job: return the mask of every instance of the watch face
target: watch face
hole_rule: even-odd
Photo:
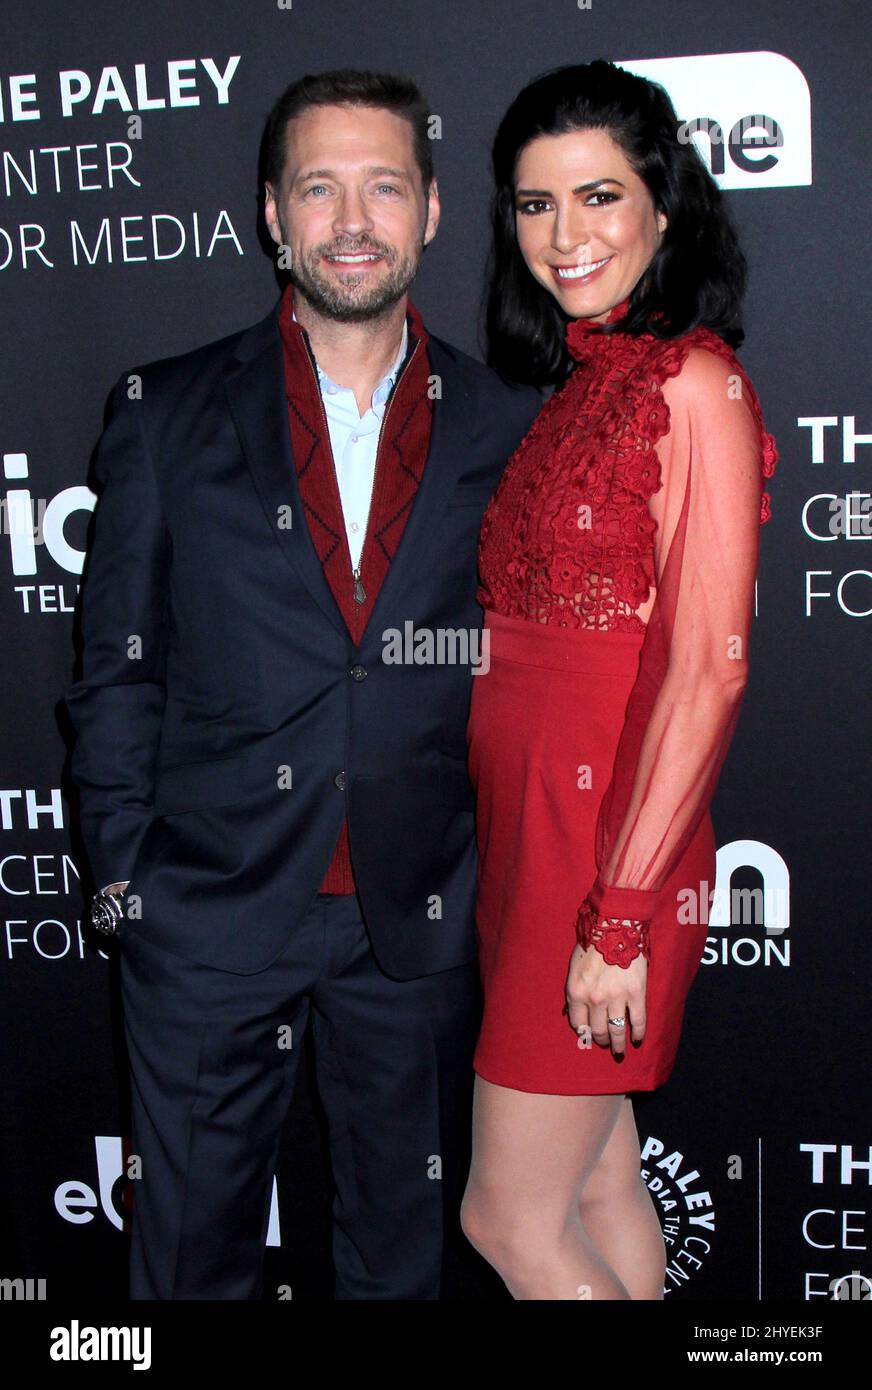
[[[120,904],[109,894],[100,894],[94,898],[91,909],[91,922],[95,929],[105,935],[113,935],[117,934],[121,911]]]

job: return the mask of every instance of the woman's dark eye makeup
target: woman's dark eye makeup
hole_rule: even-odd
[[[542,208],[548,204],[546,199],[536,198],[518,202],[516,206],[517,210],[528,215],[537,215]],[[587,195],[588,199],[604,199],[605,203],[593,204],[595,206],[607,206],[618,199],[620,195],[614,193],[608,190],[595,190]]]

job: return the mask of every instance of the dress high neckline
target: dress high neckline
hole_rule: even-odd
[[[581,318],[570,321],[567,326],[565,339],[568,350],[573,357],[587,356],[592,345],[592,340],[607,340],[614,335],[601,333],[604,328],[624,317],[629,308],[630,300],[628,296],[613,307],[605,320],[601,322]]]

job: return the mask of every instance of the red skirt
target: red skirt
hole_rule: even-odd
[[[647,979],[647,1033],[639,1048],[629,1042],[623,1061],[595,1042],[583,1048],[563,1009],[577,910],[596,876],[595,829],[599,806],[610,780],[629,696],[636,678],[643,634],[584,631],[506,617],[487,611],[491,668],[474,678],[468,738],[470,772],[477,796],[476,832],[479,856],[476,920],[484,1004],[483,1020],[474,1058],[474,1070],[489,1082],[522,1091],[555,1094],[613,1094],[654,1090],[666,1081],[675,1062],[687,993],[698,970],[707,936],[707,924],[679,922],[679,890],[715,884],[715,843],[708,811],[664,890],[663,903],[651,922],[651,955]],[[579,789],[579,767],[590,766],[589,789]]]

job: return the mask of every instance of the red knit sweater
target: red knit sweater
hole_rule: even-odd
[[[355,646],[359,645],[376,598],[402,536],[427,459],[431,425],[430,366],[426,351],[428,335],[417,308],[408,300],[409,353],[385,409],[379,440],[369,520],[360,561],[360,574],[366,601],[355,602],[351,562],[327,423],[311,349],[303,326],[293,319],[293,286],[285,287],[279,309],[291,443],[306,522],[329,585]],[[320,892],[348,894],[356,891],[345,819]]]

